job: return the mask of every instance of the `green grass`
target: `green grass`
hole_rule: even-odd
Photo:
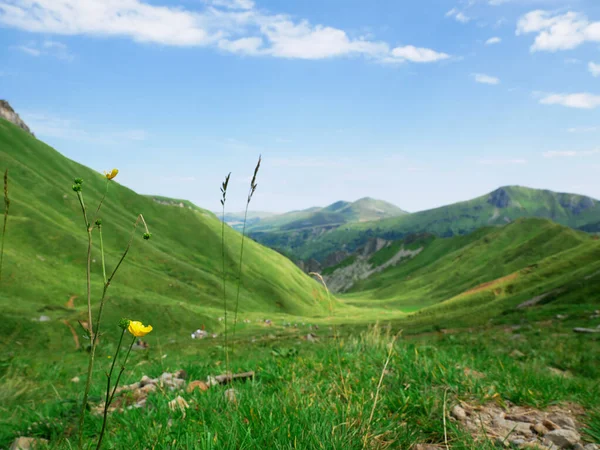
[[[10,172],[11,207],[5,248],[2,287],[0,291],[0,339],[29,330],[39,330],[34,334],[22,336],[24,340],[56,340],[58,348],[62,339],[69,340],[70,332],[60,320],[67,319],[73,324],[85,317],[85,263],[87,242],[79,205],[71,186],[75,177],[84,178],[83,192],[87,205],[97,205],[104,190],[105,177],[64,157],[53,149],[4,120],[0,120],[0,161]],[[118,178],[111,184],[102,213],[107,269],[111,270],[126,245],[137,214],[143,213],[153,236],[151,241],[143,241],[140,234],[135,239],[127,262],[120,270],[109,292],[105,323],[117,323],[122,315],[138,319],[170,334],[192,331],[203,325],[220,334],[224,325],[216,320],[222,315],[221,249],[220,244],[221,223],[215,215],[202,209],[163,205],[118,184]],[[316,317],[328,315],[328,304],[321,286],[303,273],[290,261],[276,252],[248,240],[245,250],[244,276],[240,296],[240,314],[257,313],[271,316],[287,314]],[[241,237],[239,233],[226,228],[226,263],[228,292],[234,292]],[[93,289],[97,293],[101,290],[102,279],[97,235],[92,255]],[[51,326],[40,329],[32,320],[43,314],[52,318]],[[73,295],[77,296],[74,310],[64,308],[65,303]]]
[[[268,448],[301,449],[336,448],[361,449],[368,429],[367,445],[376,448],[407,448],[416,443],[444,443],[443,401],[446,396],[446,412],[459,400],[475,404],[510,401],[516,404],[541,408],[561,402],[576,402],[591,411],[597,411],[599,368],[594,363],[600,355],[598,341],[582,335],[568,334],[557,343],[554,334],[567,332],[571,324],[541,325],[535,322],[524,322],[520,330],[507,332],[501,327],[488,327],[475,333],[401,337],[395,345],[372,423],[367,425],[377,385],[387,354],[387,346],[394,332],[376,328],[342,337],[341,349],[344,389],[338,369],[335,347],[326,337],[314,345],[290,335],[244,344],[233,363],[234,370],[254,370],[258,373],[254,382],[235,384],[239,400],[237,408],[224,399],[224,387],[215,387],[206,392],[181,393],[190,405],[184,418],[179,411],[171,412],[167,404],[179,393],[158,391],[150,396],[147,407],[112,414],[105,448],[242,449]],[[6,421],[0,432],[0,446],[8,445],[14,436],[21,434],[49,439],[55,448],[69,448],[67,441],[72,441],[78,386],[68,380],[78,373],[76,354],[47,363],[42,370],[37,356],[21,354],[11,361],[3,379],[3,400],[1,408]],[[153,345],[147,353],[134,354],[132,363],[125,375],[124,384],[139,380],[142,374],[153,376],[183,368],[193,380],[223,372],[222,353],[215,342],[205,341],[181,347],[180,343],[158,345],[157,334],[150,340]],[[474,449],[496,449],[491,441],[475,440],[448,419],[447,432],[451,448]],[[86,437],[91,440],[99,431],[100,418],[92,416],[87,422]],[[272,348],[296,348],[298,353],[289,357],[276,356]],[[567,369],[574,375],[565,380],[551,373],[549,367]],[[28,373],[44,374],[33,384],[23,384]],[[474,378],[464,373],[465,368],[484,373],[485,379]],[[594,419],[591,415],[589,439],[594,441]],[[525,355],[517,359],[509,356],[515,348]],[[99,398],[101,383],[91,395]]]
[[[449,419],[444,429],[444,412],[460,400],[478,404],[507,401],[542,408],[558,402],[576,402],[588,410],[587,435],[590,441],[598,440],[600,348],[599,336],[572,334],[573,326],[597,327],[600,321],[589,318],[600,305],[600,240],[543,219],[522,219],[506,226],[481,228],[469,234],[445,239],[429,235],[406,237],[372,256],[375,263],[386,263],[399,248],[424,248],[420,254],[357,284],[352,293],[333,299],[333,314],[325,290],[282,255],[248,240],[245,249],[239,316],[251,322],[238,324],[231,371],[256,370],[256,381],[236,385],[240,401],[236,407],[226,401],[221,387],[191,394],[181,393],[191,405],[186,415],[168,410],[168,404],[178,393],[159,391],[151,395],[145,408],[112,413],[104,443],[106,448],[234,449],[409,448],[416,443],[443,443],[445,431],[452,449],[494,449],[494,442],[473,438]],[[0,159],[10,170],[11,204],[0,300],[0,449],[19,435],[49,438],[51,448],[74,448],[87,356],[86,350],[75,350],[72,335],[63,321],[85,320],[85,262],[86,238],[76,197],[70,188],[74,177],[83,177],[86,203],[94,206],[103,191],[105,177],[72,161],[7,122],[0,120]],[[135,216],[143,212],[153,237],[148,243],[139,236],[110,289],[90,399],[96,403],[102,398],[107,370],[117,342],[119,320],[123,315],[152,325],[155,330],[145,338],[151,349],[133,353],[121,384],[183,368],[193,380],[225,372],[222,307],[220,220],[212,213],[182,200],[143,196],[112,182],[102,215],[108,270],[113,266],[127,242]],[[226,231],[227,292],[234,292],[241,235],[228,227]],[[369,418],[391,338],[400,330],[373,416]],[[84,430],[87,443],[96,441],[102,419],[90,414]],[[98,292],[102,285],[98,247],[93,248],[93,291]],[[190,332],[204,325],[221,336],[200,341],[190,339]],[[530,308],[518,309],[519,303],[546,292],[551,294]],[[549,367],[570,371],[573,376],[565,380],[551,373]],[[486,374],[481,380],[464,374],[465,367]],[[300,339],[312,331],[319,336],[317,344]],[[331,325],[340,325],[340,341],[332,339]],[[378,320],[391,328],[366,328]],[[525,355],[517,359],[509,356],[515,348]],[[76,294],[74,310],[64,306]],[[42,314],[51,317],[49,322],[34,321]],[[558,313],[569,316],[564,320],[554,319]],[[285,322],[297,323],[298,327],[284,327]],[[440,329],[452,329],[452,334],[439,333]]]

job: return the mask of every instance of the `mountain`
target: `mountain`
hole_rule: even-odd
[[[225,222],[233,228],[237,230],[241,231],[243,227],[245,212],[237,212],[229,213],[226,211],[224,216]],[[263,219],[275,216],[275,213],[259,211],[248,211],[246,218],[246,227],[249,227],[258,223]],[[222,218],[222,212],[215,212],[215,214],[218,218]]]
[[[291,255],[296,259],[303,260],[313,259],[320,262],[325,261],[327,257],[335,252],[343,251],[350,254],[365,245],[368,240],[376,237],[388,240],[397,240],[415,233],[429,233],[442,237],[447,237],[467,234],[481,227],[503,225],[523,217],[534,217],[551,219],[555,222],[572,228],[593,231],[600,221],[600,203],[596,200],[585,196],[517,186],[506,186],[475,199],[433,209],[381,220],[376,222],[350,223],[336,229],[314,235],[298,231],[279,230],[268,232],[255,232],[250,235],[257,241]]]
[[[502,227],[483,227],[468,235],[443,238],[427,235],[396,242],[393,250],[388,246],[367,259],[371,273],[364,279],[356,278],[346,294],[340,297],[347,303],[354,306],[387,308],[391,310],[420,311],[414,320],[431,320],[431,316],[442,317],[447,326],[459,326],[455,321],[458,317],[466,323],[474,323],[508,314],[519,315],[535,307],[546,305],[553,309],[592,308],[600,302],[597,293],[600,289],[600,241],[597,237],[559,225],[547,219],[522,218]],[[355,261],[349,264],[342,263],[327,276],[329,284],[333,285],[352,272],[352,266],[358,266]],[[386,263],[401,253],[402,257],[386,267]]]
[[[70,332],[61,319],[76,325],[76,320],[85,320],[85,270],[87,239],[80,207],[72,186],[74,177],[83,177],[83,195],[90,211],[97,205],[105,188],[106,177],[67,158],[7,120],[0,119],[0,170],[9,169],[9,195],[11,202],[0,291],[0,336],[5,337],[19,333],[21,341],[32,337],[60,345],[61,339],[70,339]],[[105,309],[106,322],[115,324],[124,316],[152,323],[164,336],[185,334],[204,325],[209,329],[221,330],[217,318],[222,315],[221,246],[221,223],[214,214],[185,201],[143,196],[119,184],[118,177],[110,185],[101,213],[108,271],[114,266],[128,243],[137,214],[143,213],[152,235],[152,240],[143,241],[139,228],[130,251],[108,292],[108,305]],[[324,290],[290,261],[274,251],[248,240],[244,249],[243,279],[240,296],[240,314],[291,314],[309,317],[327,311]],[[225,254],[229,300],[232,305],[242,235],[226,226]],[[94,239],[92,271],[94,302],[97,306],[102,281],[97,232]],[[53,320],[42,329],[31,320],[46,314]],[[74,309],[64,304],[73,297]]]
[[[400,216],[408,213],[396,206],[384,201],[366,197],[353,202],[339,201],[325,207],[314,207],[299,211],[295,211],[264,218],[249,227],[250,233],[273,232],[293,232],[301,230],[310,230],[314,234],[318,234],[325,230],[334,229],[342,225],[355,222],[365,222]]]

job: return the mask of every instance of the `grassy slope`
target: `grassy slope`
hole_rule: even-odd
[[[420,322],[447,326],[472,325],[512,311],[516,305],[536,296],[560,288],[564,290],[546,298],[546,302],[565,310],[598,307],[600,298],[591,294],[600,288],[600,241],[589,235],[556,224],[546,219],[522,219],[501,228],[484,227],[469,235],[429,240],[420,254],[356,284],[351,293],[343,297],[349,304],[415,311],[430,306],[409,318],[412,327]]]
[[[466,234],[482,226],[507,224],[506,218],[513,220],[523,217],[535,217],[548,218],[558,223],[575,228],[582,228],[589,224],[596,224],[600,219],[600,202],[583,196],[512,186],[508,186],[472,200],[458,203],[434,209],[381,220],[375,223],[351,223],[339,228],[317,236],[300,233],[276,232],[258,234],[254,236],[259,242],[274,248],[280,248],[301,259],[315,258],[320,260],[334,251],[344,248],[350,252],[362,246],[371,237],[380,237],[392,240],[399,239],[409,234],[425,232],[444,237]],[[508,201],[505,206],[499,207],[503,200]]]
[[[56,319],[83,319],[85,298],[85,258],[87,243],[79,204],[71,188],[73,177],[84,178],[84,198],[91,211],[97,205],[106,180],[99,174],[64,157],[54,150],[6,121],[0,119],[0,167],[9,169],[11,208],[8,226],[2,284],[0,292],[0,337],[6,338],[14,333],[37,329],[31,319],[45,313],[53,319],[51,328],[61,337],[70,338],[69,330]],[[216,318],[222,314],[221,251],[220,245],[221,223],[213,214],[203,210],[161,205],[112,181],[102,212],[108,271],[114,266],[129,238],[136,215],[143,212],[153,236],[149,242],[141,240],[141,230],[137,233],[132,249],[109,291],[109,305],[106,310],[108,321],[115,321],[122,316],[135,317],[175,334],[206,324],[208,329],[217,327]],[[248,241],[245,248],[240,308],[244,313],[289,314],[308,316],[324,315],[327,308],[322,289],[292,263],[274,251]],[[226,226],[226,253],[229,300],[232,305],[241,236]],[[101,286],[101,269],[97,233],[93,254],[94,303],[98,302]],[[75,311],[62,308],[71,295],[77,295]]]

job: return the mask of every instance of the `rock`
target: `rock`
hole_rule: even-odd
[[[521,358],[525,356],[525,354],[520,351],[516,349],[514,349],[510,354],[510,356],[517,359]]]
[[[461,406],[457,405],[455,405],[452,410],[451,413],[453,417],[462,422],[463,421],[467,420],[467,415],[465,411]]]
[[[185,370],[181,369],[174,373],[175,378],[180,379],[181,379],[185,380],[187,377],[187,373]]]
[[[588,334],[593,333],[600,333],[600,329],[596,328],[597,329],[585,328],[578,327],[573,329],[573,331],[577,333],[584,333]]]
[[[229,402],[233,403],[237,403],[237,398],[238,394],[236,390],[232,388],[228,389],[224,392],[225,399],[226,398]]]
[[[536,423],[536,424],[532,426],[532,430],[536,433],[541,436],[544,436],[548,431],[548,429],[541,423]]]
[[[306,340],[310,342],[314,342],[317,341],[317,336],[315,334],[311,333],[310,333],[306,336]]]
[[[185,390],[189,393],[193,392],[196,388],[197,389],[201,391],[206,391],[209,389],[209,385],[202,381],[198,380],[193,380],[195,381],[190,382]]]
[[[76,376],[74,377],[70,380],[70,381],[74,383],[78,383],[80,382],[80,378]]]
[[[549,367],[548,369],[552,374],[565,378],[571,378],[572,376],[571,372],[567,371],[564,371],[553,367]]]
[[[144,375],[140,381],[140,387],[143,387],[150,384],[155,385],[157,382],[157,380],[149,378],[148,376]]]
[[[17,437],[10,446],[10,450],[28,450],[37,448],[48,443],[46,439],[39,438],[23,437]]]
[[[147,394],[147,393],[156,391],[157,387],[156,384],[146,384],[146,385],[140,388],[139,390],[144,393]]]
[[[38,321],[41,322],[47,322],[51,320],[51,318],[49,316],[43,315],[39,317]]]
[[[525,444],[527,442],[523,439],[517,438],[518,439],[514,439],[510,440],[510,444],[515,447],[519,447]]]
[[[562,428],[568,428],[576,430],[576,424],[572,418],[563,413],[553,413],[547,418]]]
[[[35,135],[33,133],[25,123],[14,110],[9,103],[5,100],[0,100],[0,117],[5,119],[14,124],[20,128],[33,136]]]
[[[583,448],[586,450],[599,450],[600,447],[598,445],[594,444],[588,444]]]
[[[568,317],[568,315],[566,315],[558,314],[557,316],[556,314],[556,319],[561,320],[567,319]]]
[[[548,432],[544,438],[561,448],[570,448],[574,446],[580,439],[580,435],[576,432],[572,430],[562,429],[559,429]]]
[[[558,425],[551,421],[547,419],[545,419],[542,423],[548,430],[552,431],[560,429],[560,428]]]

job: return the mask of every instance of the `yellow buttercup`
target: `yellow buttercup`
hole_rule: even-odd
[[[105,170],[104,174],[108,180],[110,180],[114,179],[117,175],[119,171],[115,168],[114,170],[113,168],[111,172],[106,172]]]
[[[151,332],[153,328],[152,327],[151,325],[145,326],[140,322],[138,321],[130,321],[128,326],[128,330],[133,336],[138,337],[142,337]]]

